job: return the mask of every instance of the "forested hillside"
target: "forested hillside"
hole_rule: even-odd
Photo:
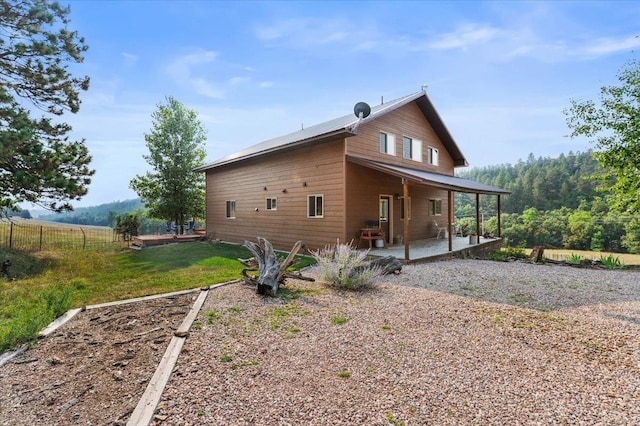
[[[511,190],[512,194],[501,198],[502,235],[506,245],[530,247],[538,245],[549,247],[584,250],[640,253],[640,218],[633,214],[610,211],[606,201],[610,194],[606,191],[599,191],[600,182],[594,179],[602,170],[590,151],[583,153],[571,153],[555,158],[536,158],[531,154],[526,162],[521,161],[514,165],[500,165],[474,169],[457,173],[459,177]],[[458,223],[475,230],[475,197],[467,194],[456,194],[455,213]],[[482,195],[479,200],[483,232],[495,235],[497,231],[497,197]]]
[[[575,209],[583,202],[592,202],[595,196],[600,195],[596,191],[598,183],[591,178],[601,171],[598,162],[592,156],[591,151],[583,153],[570,153],[566,155],[562,154],[557,158],[535,158],[531,153],[526,162],[521,161],[514,165],[509,164],[497,165],[462,171],[456,174],[460,177],[510,190],[512,194],[503,198],[501,208],[503,213],[521,213],[531,207],[544,211],[558,209],[564,207]],[[472,211],[456,211],[462,215],[475,212],[474,196],[462,194],[456,200],[458,207],[472,206]],[[482,204],[484,211],[495,210],[495,197],[483,197]]]
[[[124,201],[117,201],[96,206],[81,208],[76,208],[74,211],[61,213],[53,213],[45,215],[40,215],[39,219],[58,222],[76,224],[86,225],[109,226],[113,227],[116,221],[116,217],[121,214],[127,212],[135,212],[144,207],[143,202],[138,198]]]

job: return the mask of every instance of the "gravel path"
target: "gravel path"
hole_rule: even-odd
[[[360,293],[337,292],[313,283],[290,281],[280,299],[262,298],[242,284],[225,286],[211,293],[194,325],[156,414],[155,425],[230,425],[352,425],[567,424],[640,425],[640,273],[472,260],[454,260],[445,262],[407,266],[399,276],[392,276],[376,290]]]

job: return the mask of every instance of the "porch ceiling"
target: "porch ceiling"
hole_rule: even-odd
[[[422,184],[459,192],[478,194],[485,194],[500,195],[509,194],[512,192],[495,186],[487,185],[458,177],[423,171],[378,162],[358,157],[351,156],[347,156],[347,161],[385,173],[403,178],[415,183]]]

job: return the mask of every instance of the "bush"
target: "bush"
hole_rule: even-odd
[[[607,256],[606,257],[601,255],[600,260],[601,263],[608,269],[622,269],[624,266],[623,262],[616,256],[614,256],[611,254]]]
[[[367,288],[372,288],[378,284],[382,275],[381,269],[377,267],[369,267],[365,260],[368,254],[369,250],[358,250],[350,244],[338,244],[335,246],[328,246],[322,249],[311,253],[317,263],[315,267],[322,281],[332,287],[350,290],[357,290]]]
[[[567,257],[565,261],[568,263],[573,264],[580,264],[582,260],[582,258],[580,255],[573,253],[568,257]]]
[[[516,247],[503,247],[501,250],[489,253],[487,257],[491,260],[496,260],[519,259],[528,259],[529,257],[526,252],[524,248]]]

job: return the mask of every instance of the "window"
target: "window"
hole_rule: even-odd
[[[428,203],[429,215],[434,216],[438,216],[442,214],[442,200],[440,199],[430,199]]]
[[[379,202],[379,221],[382,222],[388,222],[389,203],[389,199],[380,199]]]
[[[308,198],[308,218],[323,218],[323,195],[309,195]]]
[[[428,151],[428,163],[437,166],[438,164],[438,149],[430,147],[429,147],[427,151]]]
[[[277,198],[273,197],[274,198],[267,198],[266,201],[266,210],[276,210],[277,208]]]
[[[230,219],[234,219],[236,215],[236,201],[234,200],[230,200],[226,201],[226,218]]]
[[[404,197],[400,197],[400,219],[403,220],[404,220],[405,216],[404,203]],[[409,197],[408,201],[409,211],[408,217],[410,221],[411,219],[411,198]]]
[[[422,141],[413,139],[405,136],[403,139],[403,158],[418,161],[422,161]]]
[[[412,139],[407,137],[403,137],[403,158],[407,159],[411,159],[412,157]]]
[[[391,155],[395,155],[395,135],[382,132],[380,132],[379,141],[379,152],[384,153]]]

